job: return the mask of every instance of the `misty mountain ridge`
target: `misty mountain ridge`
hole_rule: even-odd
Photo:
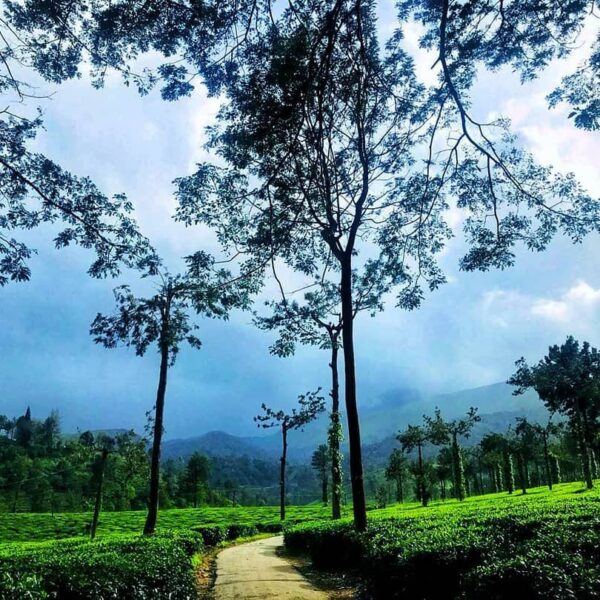
[[[475,425],[471,437],[465,442],[466,446],[477,444],[486,433],[493,431],[505,431],[510,425],[514,425],[516,417],[524,416],[534,421],[544,421],[549,414],[535,392],[529,391],[521,396],[512,396],[513,387],[503,382],[490,385],[451,393],[425,396],[416,390],[402,388],[386,392],[374,403],[360,408],[361,433],[365,456],[368,462],[379,464],[383,457],[387,458],[393,447],[397,447],[396,434],[410,423],[420,423],[424,414],[432,414],[436,406],[440,408],[444,417],[451,419],[464,415],[471,406],[477,407],[482,421]],[[212,456],[247,456],[264,459],[278,457],[281,449],[281,438],[278,432],[253,436],[237,436],[221,431],[212,431],[192,438],[168,440],[163,443],[163,457],[168,458],[186,458],[196,451]],[[306,461],[318,445],[326,442],[328,423],[327,411],[301,431],[289,432],[289,458],[293,461]]]

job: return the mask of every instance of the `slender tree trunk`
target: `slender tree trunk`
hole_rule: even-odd
[[[354,523],[357,531],[364,531],[367,525],[366,504],[364,487],[360,430],[357,402],[355,362],[354,350],[353,327],[352,270],[351,255],[347,253],[342,260],[341,269],[341,296],[343,327],[342,325],[345,381],[345,396],[348,427],[350,456],[350,469],[353,504]]]
[[[552,454],[550,459],[551,461],[551,466],[552,480],[555,485],[561,483],[561,473],[560,464],[557,456]]]
[[[403,493],[403,480],[402,475],[398,475],[396,479],[396,499],[399,503],[403,503],[404,498]]]
[[[502,471],[501,467],[499,463],[494,464],[494,472],[497,483],[496,484],[496,488],[498,492],[502,491],[503,489],[503,482]]]
[[[547,485],[551,491],[553,486],[552,474],[549,451],[548,446],[548,439],[547,435],[544,435],[543,438],[544,463],[546,475]]]
[[[419,476],[419,480],[418,484],[420,497],[422,506],[426,507],[428,503],[428,499],[427,494],[425,487],[424,466],[423,462],[422,449],[422,445],[418,443],[418,458]]]
[[[460,446],[459,446],[456,433],[453,433],[452,440],[452,454],[455,483],[455,497],[460,501],[464,501],[466,493],[464,478],[465,480],[464,469]]]
[[[583,475],[586,486],[589,490],[593,488],[593,483],[588,445],[584,428],[584,424],[582,418],[581,411],[578,401],[575,404],[575,410],[576,428],[580,451]]]
[[[322,479],[322,501],[324,505],[328,505],[328,479],[327,475],[324,475]]]
[[[523,494],[527,494],[527,477],[525,469],[525,462],[521,452],[517,452],[517,468],[518,468],[520,484]]]
[[[17,511],[17,506],[20,489],[21,485],[18,481],[15,487],[14,497],[13,495],[12,513],[16,513]]]
[[[90,530],[90,539],[94,540],[96,534],[99,517],[101,509],[103,488],[105,470],[108,454],[108,450],[104,448],[101,453],[101,459],[95,503],[93,517]]]
[[[503,450],[504,472],[504,476],[507,489],[508,493],[511,494],[514,492],[514,474],[512,458],[510,452],[506,449]]]
[[[154,423],[154,430],[151,463],[149,504],[148,513],[144,529],[144,535],[150,535],[154,533],[157,521],[159,502],[160,462],[161,445],[163,429],[163,419],[165,396],[166,392],[169,354],[168,344],[166,340],[161,345],[161,360],[159,382],[157,393]]]
[[[282,454],[280,460],[280,520],[284,521],[286,516],[285,497],[285,480],[286,470],[287,448],[287,428],[284,423],[282,426]]]
[[[331,390],[332,406],[331,418],[329,436],[329,441],[331,460],[332,492],[332,518],[337,519],[341,518],[342,467],[342,458],[340,449],[341,435],[341,427],[339,407],[339,394],[338,349],[337,338],[332,338],[332,343],[331,360],[330,364],[332,379],[332,386]]]

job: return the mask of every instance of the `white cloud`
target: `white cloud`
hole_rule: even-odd
[[[559,300],[542,298],[535,300],[531,308],[531,314],[535,316],[540,316],[550,321],[566,323],[574,323],[583,319],[591,318],[600,303],[600,289],[595,289],[584,281],[579,281],[562,295]]]
[[[532,317],[560,327],[567,326],[578,329],[587,329],[595,324],[600,306],[600,289],[596,289],[581,279],[557,297],[537,297],[516,291],[496,289],[484,293],[481,304],[482,314],[489,324],[505,328],[509,326],[515,326],[523,322],[531,322]]]

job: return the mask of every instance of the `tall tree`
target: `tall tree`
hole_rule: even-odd
[[[342,478],[343,478],[341,444],[343,437],[340,407],[338,357],[341,344],[341,336],[343,321],[340,304],[339,286],[322,278],[316,284],[317,290],[312,290],[304,295],[304,304],[289,300],[285,297],[279,302],[267,302],[272,312],[269,316],[256,316],[255,323],[262,329],[269,330],[276,329],[280,335],[270,349],[273,354],[280,356],[289,356],[295,352],[296,342],[328,350],[330,354],[331,389],[330,394],[332,400],[328,436],[328,444],[331,456],[332,494],[332,515],[335,520],[341,517]],[[355,295],[354,304],[356,313],[363,311],[369,311],[373,314],[382,308],[382,289],[369,273],[355,274]]]
[[[448,194],[469,213],[464,225],[470,248],[460,265],[468,270],[510,266],[515,261],[514,248],[520,241],[533,250],[543,250],[559,229],[576,241],[599,226],[599,207],[570,176],[555,174],[551,168],[542,168],[517,147],[501,119],[487,128],[468,113],[466,95],[487,52],[514,47],[514,40],[495,46],[486,33],[496,29],[493,12],[478,2],[463,14],[463,2],[401,1],[397,29],[382,52],[378,42],[375,0],[299,0],[281,11],[272,11],[271,1],[217,2],[209,6],[151,1],[137,6],[76,2],[65,7],[34,0],[25,5],[11,4],[10,21],[30,40],[36,40],[38,70],[59,80],[76,75],[84,56],[91,64],[99,85],[110,67],[132,80],[131,61],[150,49],[170,56],[180,53],[181,63],[162,63],[150,80],[164,81],[163,96],[169,100],[191,93],[193,76],[200,74],[213,93],[223,91],[227,101],[220,115],[221,127],[213,128],[210,145],[230,167],[200,165],[195,175],[179,181],[180,218],[189,223],[201,222],[216,228],[221,241],[235,254],[249,254],[255,270],[282,260],[312,277],[326,263],[337,273],[342,311],[346,411],[349,425],[350,465],[355,523],[360,530],[367,525],[357,404],[354,336],[353,277],[357,266],[374,271],[381,286],[400,287],[399,305],[414,308],[420,303],[424,287],[436,288],[444,279],[433,258],[450,233],[443,219]],[[404,48],[402,28],[415,16],[425,24],[424,46],[437,49],[440,84],[425,88],[415,78],[413,59]],[[584,10],[573,1],[558,16],[539,1],[530,0],[527,11],[511,10],[514,26],[534,31],[531,6],[539,8],[554,28],[564,19],[580,24]],[[519,59],[530,67],[543,67],[554,55],[553,36],[530,37],[542,51],[532,63],[522,52]],[[511,51],[488,64],[517,64]],[[482,7],[483,17],[463,24]],[[558,40],[573,28],[560,26]],[[496,18],[504,23],[502,2]]]
[[[464,467],[459,440],[461,438],[468,438],[475,423],[480,421],[476,408],[471,407],[467,413],[466,418],[446,421],[442,417],[440,409],[436,407],[434,417],[424,416],[428,439],[435,445],[448,445],[450,449],[452,458],[452,467],[454,487],[454,495],[460,502],[466,497]]]
[[[99,451],[98,459],[94,462],[93,467],[94,477],[96,485],[96,492],[93,516],[90,528],[90,539],[94,540],[96,535],[102,502],[105,473],[109,454],[115,442],[110,436],[99,436],[95,441],[95,446]]]
[[[340,407],[338,358],[341,342],[340,338],[342,325],[339,307],[339,296],[336,289],[326,281],[321,281],[318,290],[305,293],[304,304],[286,300],[285,296],[281,302],[268,302],[273,314],[267,317],[256,316],[255,322],[260,329],[277,329],[280,335],[270,349],[272,353],[278,356],[289,356],[295,352],[296,342],[328,350],[330,354],[331,390],[330,389],[331,404],[330,423],[328,431],[328,444],[330,455],[332,490],[332,517],[338,520],[341,516],[342,477],[343,479],[341,444],[343,436]]]
[[[517,386],[513,394],[518,395],[524,393],[525,389],[533,388],[551,413],[557,412],[568,417],[577,436],[583,476],[587,488],[593,488],[593,477],[591,459],[591,433],[595,425],[597,406],[600,401],[600,356],[596,348],[591,347],[587,341],[581,345],[570,335],[564,344],[551,346],[546,356],[536,364],[530,367],[523,357],[516,362],[517,370],[507,383]]]
[[[396,501],[400,503],[404,503],[404,486],[406,475],[408,471],[408,461],[405,455],[401,449],[395,448],[390,455],[385,471],[385,478],[394,482],[396,491]]]
[[[210,462],[208,458],[198,452],[194,452],[187,461],[184,477],[185,486],[191,491],[194,509],[198,507],[198,494],[200,486],[205,487],[208,481],[210,474]]]
[[[138,356],[143,356],[150,346],[156,346],[160,356],[159,378],[152,422],[153,437],[150,478],[150,492],[148,504],[148,514],[144,529],[145,534],[154,534],[158,513],[160,474],[160,457],[168,370],[174,363],[184,341],[194,348],[200,348],[201,342],[194,332],[197,327],[191,320],[190,311],[212,318],[227,318],[230,308],[246,305],[247,297],[237,289],[227,284],[230,279],[229,273],[223,270],[213,271],[214,260],[203,252],[189,258],[190,271],[184,275],[172,276],[168,274],[162,276],[157,293],[147,298],[137,298],[126,285],[115,289],[117,309],[115,314],[108,316],[98,314],[91,326],[90,332],[95,342],[112,349],[120,344],[133,347]]]
[[[427,506],[429,499],[429,493],[426,478],[427,478],[426,467],[423,457],[423,447],[429,441],[426,430],[420,426],[408,425],[407,429],[396,436],[401,445],[402,452],[408,452],[417,451],[416,475],[416,480],[419,499],[423,506]]]
[[[321,389],[298,396],[298,408],[294,408],[288,413],[282,410],[275,411],[263,403],[261,406],[263,413],[253,418],[260,428],[280,428],[282,437],[282,451],[280,459],[280,519],[285,521],[286,511],[286,472],[289,431],[301,429],[307,424],[315,419],[324,409],[324,398],[318,395]]]
[[[330,455],[328,445],[322,444],[314,451],[311,460],[311,465],[318,475],[321,483],[322,497],[322,501],[324,505],[328,505],[328,485],[329,477]]]

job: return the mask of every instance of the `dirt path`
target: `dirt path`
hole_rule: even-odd
[[[277,549],[283,546],[283,536],[278,536],[224,549],[217,557],[217,573],[214,590],[216,600],[274,599],[279,598],[290,600],[327,600],[328,594],[318,590],[287,561],[277,555]]]

